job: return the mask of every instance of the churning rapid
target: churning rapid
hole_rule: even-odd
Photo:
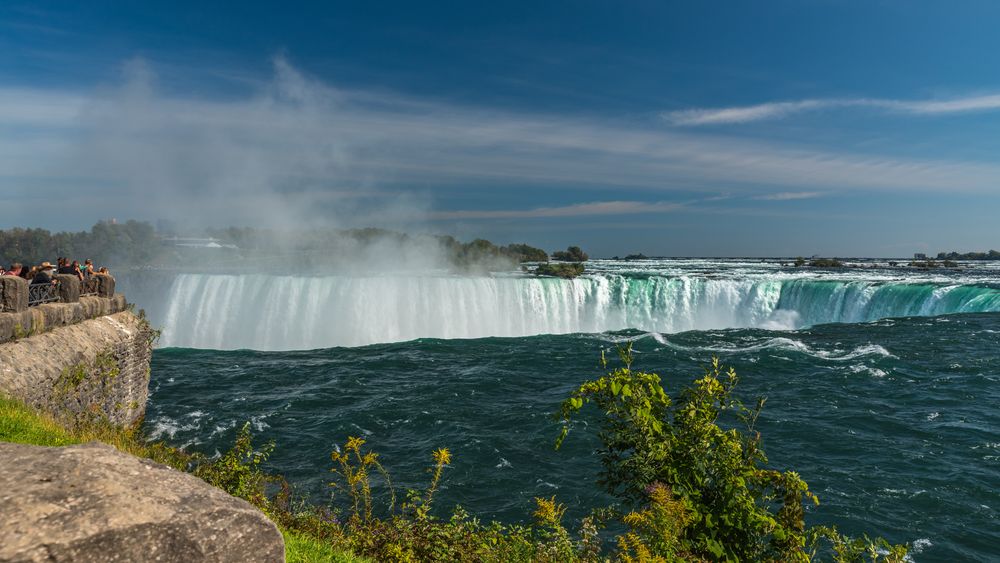
[[[588,263],[588,275],[571,280],[512,274],[473,277],[439,274],[370,276],[366,277],[190,274],[179,274],[172,284],[163,321],[162,346],[221,349],[289,350],[362,345],[430,338],[518,337],[545,334],[590,333],[630,329],[664,333],[727,328],[794,329],[832,322],[865,322],[883,318],[1000,311],[1000,291],[995,270],[970,270],[957,274],[906,276],[895,270],[850,270],[821,273],[785,268],[779,262],[755,263],[732,261],[668,261],[633,263],[604,261]]]

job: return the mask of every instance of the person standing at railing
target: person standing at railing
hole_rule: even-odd
[[[56,284],[56,280],[53,277],[53,267],[50,262],[45,261],[38,267],[38,271],[31,281],[31,285],[35,285],[48,284],[52,285]]]
[[[70,266],[69,273],[76,276],[81,283],[81,285],[84,281],[84,277],[81,266],[77,260],[73,260]]]
[[[23,268],[22,264],[15,262],[10,265],[10,268],[2,275],[13,276],[21,276]]]
[[[76,275],[77,271],[70,265],[68,258],[64,257],[59,257],[57,263],[57,274],[69,274]]]

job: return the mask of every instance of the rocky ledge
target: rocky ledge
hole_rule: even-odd
[[[59,448],[50,448],[0,442],[0,562],[249,562],[284,562],[283,538],[276,526],[254,507],[190,475],[121,452],[108,445],[97,443]]]

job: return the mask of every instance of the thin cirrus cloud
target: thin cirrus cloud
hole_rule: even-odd
[[[629,215],[645,213],[661,213],[680,209],[685,206],[679,203],[661,202],[619,201],[608,201],[576,204],[554,207],[543,207],[521,210],[461,210],[432,213],[430,218],[434,220],[489,219],[517,219],[571,217],[623,215]]]
[[[808,199],[822,197],[826,194],[822,192],[781,192],[756,196],[751,199],[766,201],[784,201]]]
[[[900,100],[871,98],[815,99],[766,103],[762,104],[721,108],[699,108],[661,113],[664,119],[673,125],[684,126],[696,126],[720,124],[736,124],[785,118],[795,114],[839,108],[872,108],[892,112],[919,115],[935,115],[992,111],[1000,110],[1000,94],[956,98],[947,100]]]

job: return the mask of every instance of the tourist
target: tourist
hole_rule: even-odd
[[[69,273],[76,276],[80,282],[84,282],[84,277],[81,265],[79,263],[77,260],[73,260],[71,264]]]
[[[56,283],[52,273],[54,269],[50,262],[45,261],[38,267],[38,271],[32,279],[31,284],[33,285],[48,284],[52,284]]]
[[[22,272],[22,264],[15,262],[10,265],[10,268],[2,275],[15,276],[21,276]]]
[[[86,259],[82,268],[84,278],[89,280],[94,274],[94,267],[91,259]]]
[[[58,266],[57,271],[58,274],[74,274],[74,275],[78,273],[78,268],[74,268],[69,262],[69,259],[65,257],[60,257],[57,262]]]
[[[39,267],[35,266],[30,268],[22,268],[21,275],[22,278],[30,282],[35,277]]]

